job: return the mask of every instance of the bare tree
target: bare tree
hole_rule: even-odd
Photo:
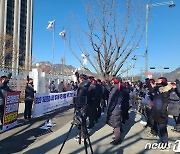
[[[113,76],[118,75],[118,74],[124,63],[132,52],[137,48],[142,38],[145,28],[144,19],[145,1],[143,4],[142,0],[121,0],[123,1],[117,0],[89,0],[85,6],[86,10],[87,22],[87,28],[82,27],[80,23],[77,24],[81,32],[77,30],[78,34],[76,41],[76,43],[81,51],[86,54],[88,60],[95,70],[103,79],[108,80]],[[69,39],[69,46],[74,55],[76,55],[71,46],[73,40]],[[80,36],[81,33],[84,36]]]
[[[16,42],[13,39],[12,35],[7,34],[5,35],[1,35],[0,38],[0,68],[5,68],[3,67],[12,68],[12,63],[15,62],[20,55],[18,53],[20,52],[16,51],[15,50],[16,46],[14,42]],[[16,57],[13,57],[13,51],[15,56],[16,54]]]

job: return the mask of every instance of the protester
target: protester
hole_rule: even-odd
[[[52,81],[49,86],[49,89],[50,93],[55,93],[56,91],[56,87],[54,81]]]
[[[169,102],[168,98],[169,98],[171,88],[173,87],[167,83],[167,79],[163,77],[159,78],[157,83],[155,87],[151,89],[151,91],[153,94],[154,95],[152,107],[152,117],[154,121],[153,127],[155,128],[156,133],[157,133],[159,129],[161,143],[162,143],[166,146],[168,146],[168,134],[167,130],[168,116],[167,109]]]
[[[27,84],[25,91],[25,100],[24,98],[25,103],[24,118],[26,120],[31,120],[31,116],[32,106],[34,99],[34,95],[36,92],[33,87],[33,80],[34,79],[30,78]]]
[[[58,92],[61,93],[66,91],[65,88],[64,83],[65,82],[61,81],[58,86]]]
[[[72,89],[72,85],[71,87],[70,83],[67,83],[66,87],[66,91],[71,91]]]
[[[124,87],[123,94],[123,98],[121,106],[122,111],[121,115],[122,113],[122,124],[125,124],[126,120],[130,119],[129,118],[129,113],[128,112],[129,108],[129,104],[130,96],[129,97],[130,89],[128,81],[127,84],[126,82]]]
[[[101,84],[101,80],[99,79],[96,81],[94,81],[96,85],[96,90],[97,98],[96,102],[97,116],[96,123],[101,116],[102,109],[101,108],[101,102],[103,93],[103,89]]]
[[[75,86],[74,81],[71,81],[70,83],[71,89],[70,87],[71,91],[77,90],[75,88]]]
[[[91,85],[91,82],[87,80],[87,76],[85,74],[81,74],[79,77],[79,82],[80,82],[79,86],[77,90],[77,97],[85,96],[87,98],[87,102],[89,102],[89,94],[88,90],[90,85]],[[85,137],[85,131],[87,130],[82,130],[81,127],[82,129],[81,123],[78,122],[80,122],[77,118],[79,117],[75,116],[74,117],[74,121],[77,126],[78,130],[82,132],[81,133],[82,141]],[[87,104],[84,104],[84,106],[80,108],[79,109],[81,113],[82,116],[83,114],[83,118],[86,118],[87,114]],[[79,140],[80,137],[79,134],[75,137],[75,140]],[[75,109],[75,113],[76,115],[76,111]]]
[[[106,123],[110,126],[114,128],[115,141],[114,139],[111,143],[111,144],[116,145],[120,143],[121,143],[121,112],[121,107],[123,96],[123,88],[119,79],[117,78],[113,78],[112,82],[114,83],[113,89],[111,90],[108,102],[108,106],[107,115]]]
[[[3,123],[4,109],[5,104],[5,100],[7,92],[11,92],[13,91],[9,88],[8,84],[9,80],[7,77],[7,76],[1,76],[0,79],[0,107],[1,121],[2,125]]]
[[[92,129],[94,126],[96,121],[97,123],[98,119],[98,113],[97,109],[98,97],[97,89],[97,85],[93,76],[89,76],[88,79],[91,83],[88,90],[89,96],[88,107],[87,111],[87,115],[89,118],[89,124],[88,129]]]
[[[77,90],[78,88],[78,83],[76,81],[74,84],[74,90]]]
[[[180,132],[180,93],[178,93],[178,91],[176,87],[176,83],[171,83],[171,84],[173,88],[171,91],[169,99],[170,102],[168,106],[168,114],[173,116],[173,117],[175,121],[175,125],[173,131],[175,131]]]

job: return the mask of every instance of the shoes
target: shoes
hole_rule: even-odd
[[[171,131],[176,132],[180,132],[180,130],[175,129],[171,129]]]
[[[140,123],[140,124],[145,125],[147,125],[147,122],[141,120]]]
[[[76,142],[79,142],[80,138],[78,134],[74,139],[75,139]],[[82,136],[81,138],[81,142],[84,142],[84,138]]]
[[[121,144],[122,140],[121,142],[121,139],[117,140],[113,140],[111,143],[110,141],[110,144],[115,145]]]
[[[157,134],[156,134],[149,132],[147,133],[147,137],[157,137]]]

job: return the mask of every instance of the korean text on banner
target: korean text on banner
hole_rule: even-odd
[[[64,106],[68,106],[68,105],[72,104],[72,102],[75,92],[73,91],[67,91],[69,92],[57,93],[38,93],[36,94],[36,98],[34,103],[32,116],[35,117],[35,116],[39,116],[50,111],[60,108]]]
[[[5,102],[4,113],[3,122],[2,131],[5,131],[14,127],[17,125],[18,112],[19,106],[20,96],[20,92],[8,92],[6,96]]]

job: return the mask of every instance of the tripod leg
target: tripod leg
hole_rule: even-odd
[[[85,136],[84,141],[85,153],[88,154],[87,147],[87,143],[86,138]]]
[[[89,134],[86,127],[85,128],[85,133],[87,137],[89,144],[91,152],[91,154],[93,154],[93,151],[91,143],[89,136]]]
[[[69,135],[73,127],[73,124],[72,124],[69,130],[63,143],[60,149],[58,154],[60,154],[64,146],[66,141],[67,141]]]

